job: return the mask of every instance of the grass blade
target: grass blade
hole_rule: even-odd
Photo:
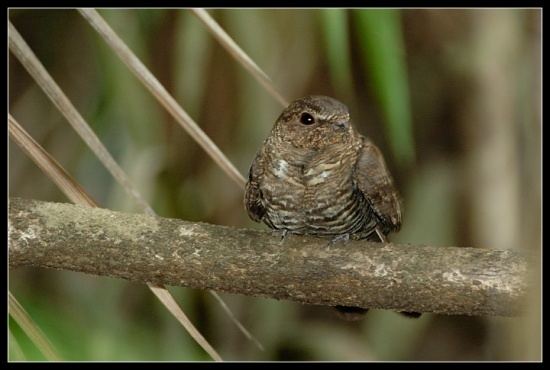
[[[168,309],[188,331],[190,335],[194,338],[196,342],[200,344],[203,349],[216,361],[223,361],[218,353],[213,348],[193,325],[176,302],[173,297],[165,287],[148,284],[149,287],[155,295]]]
[[[350,69],[351,65],[349,47],[349,40],[348,25],[347,10],[343,9],[323,9],[319,11],[321,24],[325,40],[326,48],[326,53],[331,73],[331,77],[333,85],[338,92],[343,95],[351,95],[353,86]]]
[[[404,165],[410,165],[415,160],[414,140],[412,134],[411,114],[403,39],[400,24],[399,11],[391,9],[359,10],[354,12],[361,49],[366,69],[384,116],[391,148],[399,164]]]
[[[209,291],[212,296],[216,299],[222,308],[234,323],[248,339],[254,343],[261,351],[265,351],[264,347],[238,320],[230,309],[217,293],[213,291]]]
[[[9,22],[9,48],[54,104],[66,118],[76,131],[116,180],[147,214],[155,215],[152,209],[133,186],[124,172],[118,165],[99,139],[50,75],[12,24],[13,23]]]
[[[163,86],[128,47],[118,36],[99,14],[95,9],[79,9],[80,13],[103,38],[118,56],[168,111],[176,120],[211,157],[231,179],[233,179],[243,190],[246,181],[233,164],[192,119],[166,90]],[[237,320],[232,314],[228,315],[248,339],[252,338],[253,342],[257,344],[259,343]],[[225,305],[224,309],[227,313],[230,310]],[[258,347],[262,348],[261,343]]]
[[[189,115],[181,107],[158,80],[145,66],[112,29],[99,14],[95,9],[79,9],[80,13],[103,38],[105,41],[136,76],[149,90],[174,118],[210,156],[230,178],[236,182],[244,190],[245,180],[235,167]]]
[[[14,53],[52,101],[65,116],[79,134],[126,192],[136,200],[147,214],[156,215],[153,210],[134,187],[122,169],[118,165],[88,125],[51,77],[14,27],[10,21],[9,26],[9,42],[10,50]],[[130,60],[132,64],[141,74],[132,69],[146,86],[153,90],[154,96],[163,96],[165,102],[179,114],[176,118],[185,128],[189,128],[193,137],[193,132],[202,139],[203,147],[230,176],[244,189],[245,180],[232,164],[210,139],[192,120],[166,91],[156,79],[108,26],[95,10],[81,10],[81,12],[97,22],[99,29],[103,30],[116,45],[123,50],[123,60]],[[70,188],[66,188],[69,199],[73,200]],[[249,338],[249,334],[246,330],[242,332]],[[182,318],[175,317],[181,322],[186,322]],[[243,326],[239,323],[238,327],[242,330]],[[234,315],[229,316],[235,322]],[[180,119],[188,117],[187,121]],[[149,81],[148,85],[144,80]],[[181,123],[186,122],[187,126]]]
[[[12,360],[13,361],[26,361],[27,359],[23,352],[23,351],[17,340],[13,334],[11,330],[9,330],[9,334],[8,345],[9,349],[8,356],[8,361]]]
[[[156,215],[152,209],[133,186],[124,172],[118,165],[69,100],[51,77],[14,27],[10,21],[9,26],[9,46],[11,50],[41,87],[56,106],[64,115],[79,134],[126,192],[137,201],[145,212],[150,215]],[[23,147],[26,153],[31,155],[36,154],[36,162],[42,170],[46,172],[56,184],[62,185],[61,190],[74,202],[89,206],[97,206],[89,196],[82,196],[83,189],[65,172],[57,162],[51,160],[50,155],[42,155],[46,152],[33,140],[26,140]],[[166,307],[184,327],[194,339],[197,331],[180,309],[179,312],[171,305]],[[12,116],[9,120],[14,128],[13,137],[20,139],[31,138],[28,134],[23,134],[21,126],[13,124],[15,121]],[[211,353],[211,345],[203,346],[204,340],[198,344],[208,353]],[[158,288],[154,293],[158,298]],[[43,167],[48,161],[51,165]],[[167,295],[171,294],[166,290]]]
[[[37,143],[32,138],[18,123],[10,114],[8,121],[10,135],[15,142],[64,193],[70,199],[76,204],[93,207],[98,206],[79,184],[69,175],[57,161],[52,157]],[[208,342],[202,336],[179,307],[166,288],[158,285],[147,284],[150,289],[161,302],[169,311],[184,327],[187,331],[208,354],[217,361],[221,361],[220,357]]]
[[[42,353],[48,361],[60,361],[61,357],[57,354],[55,350],[44,334],[17,300],[12,294],[11,292],[8,292],[9,304],[9,314],[16,322]]]
[[[279,103],[285,107],[288,105],[288,101],[282,97],[278,91],[276,90],[272,81],[257,65],[235,42],[204,9],[190,9],[205,25],[212,34],[227,51],[266,89]]]
[[[57,186],[73,203],[95,207],[97,206],[95,202],[75,180],[65,171],[63,167],[40,146],[18,123],[10,113],[8,119],[9,135],[16,143],[35,163]]]

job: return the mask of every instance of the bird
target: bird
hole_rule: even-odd
[[[370,139],[358,133],[352,124],[347,106],[334,98],[320,95],[311,95],[294,100],[282,111],[252,162],[245,188],[244,204],[249,216],[253,221],[265,223],[268,227],[281,233],[284,238],[287,234],[310,235],[327,238],[334,242],[352,239],[383,241],[389,233],[399,231],[402,220],[401,200],[380,150]],[[367,310],[357,307],[335,306],[341,317],[348,320],[355,320],[363,317]],[[420,314],[405,312],[405,316],[416,317]]]

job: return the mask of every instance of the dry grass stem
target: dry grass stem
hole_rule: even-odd
[[[173,117],[211,157],[230,178],[243,188],[245,184],[245,179],[228,159],[225,155],[188,114],[182,108],[158,80],[145,66],[112,29],[99,14],[95,9],[79,9],[80,13],[101,36],[119,57]]]
[[[10,135],[16,143],[60,189],[70,200],[79,205],[91,207],[99,207],[79,184],[65,171],[63,167],[40,146],[18,123],[10,114],[8,122]],[[221,359],[217,353],[198,331],[183,312],[166,288],[159,284],[155,285],[147,283],[148,287],[168,310],[182,325],[186,330],[209,355],[217,361]],[[38,346],[42,343],[34,342]]]
[[[261,70],[258,66],[235,42],[204,9],[190,9],[197,18],[203,23],[216,39],[257,81],[284,107],[288,106],[288,101],[277,91],[273,83],[266,73]]]
[[[154,213],[147,203],[135,188],[124,172],[116,162],[96,135],[74,106],[49,74],[13,25],[9,21],[9,46],[10,50],[17,58],[58,109],[65,117],[79,135],[116,180],[125,190],[140,206],[146,213],[153,215]]]
[[[55,350],[44,334],[33,320],[12,294],[11,292],[8,292],[9,302],[9,315],[13,318],[46,358],[48,361],[60,361],[61,357],[57,354]]]

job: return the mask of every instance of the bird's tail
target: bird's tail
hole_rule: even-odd
[[[365,316],[368,311],[368,309],[357,307],[339,306],[335,306],[334,308],[338,317],[344,320],[349,321],[355,321],[362,320]]]

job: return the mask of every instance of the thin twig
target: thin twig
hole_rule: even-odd
[[[136,76],[168,111],[173,117],[211,157],[230,178],[243,188],[245,184],[245,179],[234,166],[214,143],[166,90],[165,88],[118,36],[99,14],[95,9],[78,9],[81,14],[102,37],[105,41]]]
[[[281,105],[285,107],[288,105],[288,101],[277,91],[271,79],[257,65],[235,42],[204,9],[190,9],[197,18],[205,24],[207,28],[218,42],[259,82]]]

